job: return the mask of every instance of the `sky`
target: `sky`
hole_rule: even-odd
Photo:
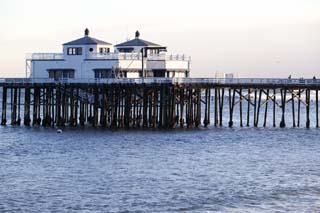
[[[191,77],[214,77],[216,72],[233,73],[240,77],[272,78],[277,77],[307,77],[320,76],[320,0],[173,0],[89,0],[57,0],[53,1],[41,0],[0,0],[0,77],[23,77],[25,73],[25,53],[62,52],[62,44],[69,41],[82,37],[85,28],[90,28],[90,36],[116,44],[122,42],[129,38],[133,38],[135,31],[139,30],[142,38],[168,47],[168,52],[175,53],[183,53],[192,57],[192,64]]]

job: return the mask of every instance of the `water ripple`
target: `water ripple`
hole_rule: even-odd
[[[65,129],[62,135],[51,129],[37,129],[0,127],[1,138],[0,143],[0,212],[173,212],[284,212],[288,211],[305,212],[320,212],[320,206],[320,136],[317,129],[308,129],[241,128],[220,128],[186,131],[122,131],[116,132],[91,129],[84,131],[77,129]]]

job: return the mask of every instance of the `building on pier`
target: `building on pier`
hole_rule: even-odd
[[[63,53],[33,53],[27,55],[26,64],[26,71],[27,77],[36,78],[43,78],[66,79],[70,78],[79,79],[108,78],[128,78],[151,77],[189,77],[190,69],[190,58],[185,55],[173,55],[168,53],[166,47],[144,40],[140,38],[140,33],[137,31],[134,39],[113,46],[111,43],[96,39],[89,36],[89,30],[86,28],[84,37],[63,44]]]

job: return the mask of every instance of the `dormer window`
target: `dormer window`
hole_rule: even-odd
[[[110,48],[99,48],[99,53],[103,54],[110,53]]]
[[[71,48],[67,48],[67,54],[70,55],[82,55],[82,48],[80,47],[73,47]]]

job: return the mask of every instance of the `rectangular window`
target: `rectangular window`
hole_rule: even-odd
[[[101,78],[107,78],[108,75],[108,71],[107,70],[103,70],[102,72],[101,70]]]
[[[98,70],[94,70],[95,79],[96,78],[111,78],[112,74],[111,69],[96,69]]]
[[[67,54],[70,55],[82,55],[82,48],[80,47],[76,47],[72,48],[68,48],[67,50]]]
[[[103,54],[110,53],[110,48],[99,48],[99,53]]]
[[[122,53],[130,53],[134,51],[134,48],[118,48],[118,51]]]
[[[95,71],[95,78],[100,78],[100,72],[99,71]]]
[[[51,70],[47,71],[49,72],[49,78],[54,78],[52,79],[58,80],[62,78],[74,78],[75,74],[75,71],[70,69],[69,71],[69,69],[65,70],[61,69],[63,70]]]
[[[74,71],[69,71],[68,79],[69,78],[74,78]]]

